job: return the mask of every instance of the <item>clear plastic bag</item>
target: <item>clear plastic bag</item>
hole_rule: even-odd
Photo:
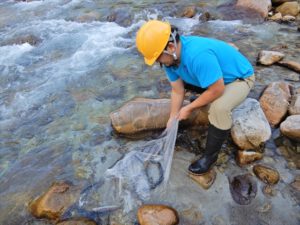
[[[151,195],[155,192],[163,192],[167,184],[170,173],[177,133],[178,127],[178,120],[174,120],[170,128],[164,130],[162,134],[156,139],[149,141],[140,143],[132,148],[128,153],[113,166],[106,171],[105,174],[104,179],[102,180],[92,187],[87,188],[82,192],[79,203],[79,207],[87,207],[91,199],[95,200],[95,196],[101,195],[102,197],[97,198],[98,205],[91,208],[92,211],[96,211],[103,212],[110,209],[124,208],[122,209],[126,212],[130,212],[136,205],[150,199]]]

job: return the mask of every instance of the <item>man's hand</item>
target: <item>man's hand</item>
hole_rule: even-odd
[[[189,117],[193,110],[190,106],[190,105],[191,104],[187,105],[181,108],[177,117],[179,121],[187,119]]]
[[[175,119],[177,118],[171,117],[170,117],[167,123],[167,124],[166,128],[169,129],[171,128],[169,127],[171,127],[174,120]]]

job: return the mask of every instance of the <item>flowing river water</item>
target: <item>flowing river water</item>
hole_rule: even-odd
[[[122,147],[136,141],[115,135],[110,123],[109,113],[136,96],[151,98],[169,97],[169,88],[164,74],[158,65],[147,67],[135,49],[135,34],[138,28],[145,20],[158,18],[165,19],[178,26],[182,34],[194,34],[217,38],[236,44],[255,66],[258,52],[262,50],[276,48],[287,55],[288,59],[299,62],[300,54],[300,37],[295,26],[262,21],[257,18],[241,18],[227,6],[219,7],[232,1],[227,0],[185,1],[146,1],[54,0],[21,2],[9,0],[0,2],[0,211],[0,224],[49,224],[50,222],[32,219],[26,207],[31,200],[45,191],[55,180],[67,180],[77,184],[91,184],[99,180],[107,169],[123,156],[126,151]],[[259,182],[258,195],[251,206],[241,206],[234,203],[229,191],[228,175],[245,173],[251,169],[238,167],[234,161],[233,154],[227,154],[224,164],[220,166],[215,184],[207,191],[200,189],[186,174],[186,169],[195,154],[184,141],[191,137],[191,142],[196,141],[198,129],[179,130],[179,136],[171,172],[169,188],[163,199],[152,199],[147,203],[165,203],[177,209],[181,218],[181,224],[284,224],[295,225],[300,223],[299,196],[291,191],[289,185],[299,173],[299,152],[290,149],[300,148],[285,140],[278,145],[289,149],[282,152],[272,139],[265,145],[265,156],[262,161],[276,168],[281,175],[281,182],[276,186],[277,196],[270,198],[264,196]],[[291,70],[277,66],[268,67],[256,66],[257,81],[256,88],[250,95],[257,98],[265,86],[272,81],[287,79],[294,85],[299,87],[299,75]],[[125,214],[119,210],[110,215],[110,221],[114,221],[118,224],[135,224],[135,212]],[[194,18],[180,18],[181,11],[188,5],[194,5],[201,9]],[[208,11],[217,19],[202,23],[199,17],[204,11]],[[105,218],[98,224],[112,224]],[[279,133],[276,128],[273,134]],[[291,158],[283,158],[287,154]]]

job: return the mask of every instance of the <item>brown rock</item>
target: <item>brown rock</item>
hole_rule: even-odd
[[[268,184],[275,184],[279,181],[280,177],[279,173],[275,170],[271,168],[261,165],[256,165],[253,167],[253,171],[257,177],[265,183]]]
[[[258,62],[263,65],[271,65],[281,60],[284,56],[284,54],[279,52],[273,51],[261,51],[258,56]]]
[[[289,102],[289,101],[291,97],[289,86],[289,84],[285,82],[273,82],[267,87],[259,101],[262,108],[267,119],[271,125],[271,126],[275,126],[279,124],[286,114],[288,110]]]
[[[282,19],[283,22],[289,22],[297,20],[296,19],[294,16],[286,15],[287,16],[283,16]]]
[[[281,132],[286,136],[288,137],[299,141],[300,139],[300,115],[294,115],[287,117],[287,119],[283,122],[281,123],[280,128]]]
[[[253,10],[255,11],[265,18],[266,17],[268,16],[268,12],[271,7],[271,2],[268,0],[259,0],[261,1],[253,0],[238,0],[236,4],[237,7],[239,7]]]
[[[77,188],[63,181],[59,182],[55,182],[46,193],[36,199],[29,205],[31,213],[38,218],[44,218],[56,220],[73,204],[74,204],[77,199],[79,193],[78,192]]]
[[[94,221],[84,218],[78,218],[74,219],[71,219],[58,222],[56,225],[96,225],[98,224]]]
[[[211,169],[210,171],[203,175],[194,175],[189,173],[188,175],[197,183],[203,188],[205,189],[209,189],[212,185],[214,182],[216,177],[216,173],[214,169]]]
[[[274,15],[270,17],[270,20],[275,21],[280,21],[282,18],[282,16],[280,12],[279,12]]]
[[[289,114],[292,115],[300,115],[300,94],[298,94],[293,96],[292,97],[291,103],[289,109]]]
[[[236,160],[238,164],[238,165],[242,166],[247,165],[255,161],[259,160],[263,158],[263,154],[258,152],[252,151],[241,151],[239,150],[237,154]]]
[[[168,206],[162,205],[142,205],[138,210],[137,216],[138,218],[138,222],[142,225],[176,225],[179,223],[179,219],[178,214],[176,210]]]
[[[196,12],[196,7],[194,6],[189,6],[185,8],[181,16],[184,17],[191,18],[195,16]]]
[[[133,134],[142,131],[157,129],[165,128],[170,114],[170,99],[154,99],[140,98],[136,98],[128,102],[118,109],[110,114],[110,116],[113,128],[118,132],[124,134]],[[208,109],[206,106],[194,111],[190,118],[184,122],[188,124],[199,125],[203,125],[208,124]],[[188,104],[187,100],[183,104]]]
[[[283,16],[288,15],[295,16],[295,18],[298,14],[300,10],[300,8],[299,3],[295,2],[286,2],[284,3],[275,9],[276,12],[280,12],[282,15]]]
[[[294,71],[300,73],[300,63],[299,63],[292,61],[281,61],[277,62],[279,65],[286,67],[293,70]]]
[[[284,3],[287,2],[298,1],[296,0],[272,0],[272,5],[279,5]]]

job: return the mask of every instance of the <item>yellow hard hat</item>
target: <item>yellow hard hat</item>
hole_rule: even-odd
[[[164,22],[156,20],[151,20],[147,22],[139,29],[137,33],[136,40],[136,45],[138,49],[138,50],[144,57],[145,63],[148,65],[153,65],[153,64],[163,51],[167,44],[168,43],[171,32],[171,26],[168,22]]]

